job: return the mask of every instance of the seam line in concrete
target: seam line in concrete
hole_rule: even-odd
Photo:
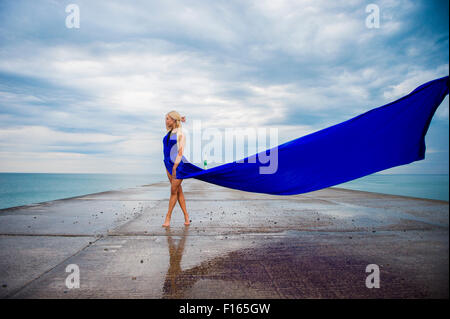
[[[22,290],[24,289],[31,284],[42,277],[56,268],[60,265],[68,260],[81,252],[99,240],[103,238],[104,237],[96,238],[93,242],[89,243],[77,251],[73,254],[66,258],[38,276],[36,278],[32,279],[21,287],[12,292],[4,297],[4,299],[7,299],[12,298]]]

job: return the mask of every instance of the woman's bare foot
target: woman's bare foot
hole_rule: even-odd
[[[189,220],[188,222],[184,222],[184,225],[189,226],[190,224]]]
[[[169,227],[170,226],[170,222],[167,222],[167,221],[161,226],[164,227]]]

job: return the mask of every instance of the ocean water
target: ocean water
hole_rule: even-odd
[[[42,173],[0,173],[0,209],[83,195],[99,192],[129,188],[167,180],[167,174],[130,175],[126,174],[64,174]],[[374,174],[334,186],[335,187],[388,194],[408,196],[449,201],[449,175],[435,175],[429,174],[425,175],[399,174]]]
[[[335,187],[373,192],[386,194],[399,195],[421,198],[433,199],[449,201],[449,174],[373,174],[367,176],[334,186]]]
[[[36,203],[106,191],[124,189],[153,183],[167,180],[167,174],[141,174],[137,175],[125,174],[76,174],[44,173],[0,173],[0,209],[5,208]]]

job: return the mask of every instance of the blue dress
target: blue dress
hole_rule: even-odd
[[[172,133],[172,135],[170,130],[163,139],[163,143],[164,147],[163,149],[164,155],[164,159],[163,161],[168,172],[172,175],[172,170],[178,153],[177,142],[177,133]],[[176,169],[176,179],[183,179],[185,176],[202,171],[202,169],[192,164],[188,161],[184,155],[183,155],[179,164]]]
[[[177,170],[177,178],[187,179],[192,178],[228,188],[251,192],[279,195],[294,195],[313,191],[336,185],[393,167],[407,164],[425,159],[426,144],[425,137],[435,111],[449,93],[449,76],[444,76],[421,85],[407,95],[387,104],[370,110],[345,121],[287,142],[237,161],[224,164],[204,170],[187,162],[181,162]],[[165,152],[165,163],[170,173],[173,165],[170,161],[169,146],[176,144],[176,136],[173,141],[167,140],[169,147]]]

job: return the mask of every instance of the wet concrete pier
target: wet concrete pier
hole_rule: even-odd
[[[0,210],[0,298],[448,298],[449,202],[341,189],[335,187],[293,196],[274,196],[237,191],[190,179],[182,183],[192,224],[187,227],[183,225],[183,217],[179,204],[174,208],[170,229],[161,228],[168,206],[169,182],[165,182],[117,191],[113,191]],[[365,270],[369,264],[379,268],[379,288],[367,288],[365,279],[376,274]],[[68,288],[67,278],[72,275],[74,264],[79,270],[79,288]]]

